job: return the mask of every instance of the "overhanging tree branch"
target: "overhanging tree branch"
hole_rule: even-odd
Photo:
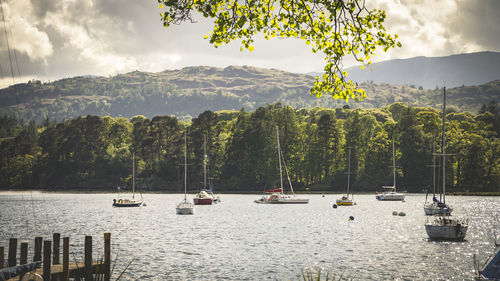
[[[320,97],[325,94],[329,94],[334,98],[348,100],[352,98],[359,100],[366,97],[366,93],[353,82],[347,78],[347,72],[343,71],[343,58],[351,54],[363,67],[371,65],[370,57],[374,55],[377,47],[382,47],[385,52],[396,46],[400,47],[401,43],[397,41],[397,35],[387,34],[383,24],[386,17],[384,10],[367,10],[364,0],[247,0],[243,1],[227,0],[157,0],[160,5],[162,21],[165,27],[188,21],[193,22],[193,13],[197,12],[208,18],[214,18],[214,29],[209,35],[205,36],[215,47],[236,40],[240,40],[243,48],[253,51],[253,39],[256,34],[262,33],[267,40],[274,37],[283,38],[298,38],[304,40],[307,45],[311,47],[312,53],[321,52],[325,57],[324,75],[316,78],[311,94]]]

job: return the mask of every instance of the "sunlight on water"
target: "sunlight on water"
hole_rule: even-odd
[[[494,251],[493,221],[500,206],[499,197],[448,197],[448,202],[454,206],[454,216],[469,219],[469,228],[465,243],[428,241],[424,226],[423,195],[407,195],[406,202],[378,202],[372,194],[355,196],[356,206],[331,208],[338,195],[309,195],[310,203],[306,205],[264,205],[252,203],[260,195],[222,195],[222,203],[210,206],[196,206],[195,216],[179,216],[175,214],[175,206],[184,196],[180,194],[144,194],[147,207],[137,208],[115,208],[111,206],[115,194],[77,194],[0,192],[0,245],[7,249],[10,236],[30,243],[30,254],[35,235],[50,239],[54,231],[70,237],[70,250],[79,261],[83,259],[84,235],[93,235],[95,258],[103,253],[103,232],[112,232],[112,260],[118,259],[112,276],[117,276],[135,256],[136,260],[125,273],[125,280],[297,280],[303,267],[313,267],[340,273],[344,271],[359,280],[432,280],[441,279],[460,280],[473,278],[473,256],[475,253],[482,264]],[[406,217],[393,216],[392,211],[405,212]],[[355,216],[350,222],[348,216]]]

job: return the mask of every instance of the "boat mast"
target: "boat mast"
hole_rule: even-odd
[[[133,184],[133,198],[134,200],[135,192],[135,152],[133,152],[133,156],[132,161],[133,159],[132,163],[133,161],[133,178],[132,176]]]
[[[434,201],[436,190],[435,192],[436,181],[436,177],[435,173],[436,167],[435,159],[436,157],[435,152],[436,154],[435,147],[435,141],[436,137],[434,133],[433,146],[433,165],[432,163],[433,171],[433,199]]]
[[[207,189],[207,162],[206,164],[207,160],[206,145],[206,134],[204,137],[204,157],[203,161],[204,171],[204,189]]]
[[[283,185],[282,172],[281,155],[280,147],[279,134],[278,126],[276,126],[277,139],[278,153],[279,164],[280,176],[280,182],[281,192],[283,195]]]
[[[446,87],[443,87],[443,111],[442,122],[443,120],[442,127],[442,163],[443,169],[442,178],[443,176],[442,183],[443,187],[442,188],[442,194],[443,204],[445,204],[445,184],[446,180],[445,175],[446,166],[445,161],[445,141],[446,143],[445,134],[445,125],[446,105]]]
[[[395,166],[396,168],[395,163],[395,151],[394,136],[393,137],[392,141],[393,151],[393,188],[395,193],[396,191],[396,181]]]
[[[185,130],[185,143],[184,160],[185,160],[184,167],[184,180],[185,192],[185,196],[184,200],[186,203],[187,199],[187,194],[186,196],[187,190],[187,135]]]
[[[351,152],[351,148],[349,148],[349,153],[348,164],[347,183],[347,198],[349,194],[350,175],[350,164]]]

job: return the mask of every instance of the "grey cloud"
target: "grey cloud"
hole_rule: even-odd
[[[461,0],[456,2],[459,6],[457,13],[454,17],[450,18],[448,28],[460,36],[463,42],[471,42],[476,44],[486,50],[495,51],[500,51],[500,1],[496,0],[484,0],[480,1],[468,0]]]

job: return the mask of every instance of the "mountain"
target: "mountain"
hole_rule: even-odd
[[[441,89],[427,90],[414,85],[398,85],[386,83],[376,84],[372,82],[361,83],[360,87],[366,90],[368,98],[362,102],[352,101],[336,100],[328,96],[317,98],[310,95],[310,90],[315,80],[309,75],[291,73],[279,70],[258,68],[247,66],[230,66],[223,68],[197,66],[154,73],[136,71],[109,77],[84,76],[64,79],[48,83],[43,83],[36,80],[0,89],[0,115],[12,115],[25,121],[62,120],[71,119],[77,116],[93,115],[131,118],[136,115],[144,115],[149,118],[159,115],[174,115],[181,119],[188,119],[208,110],[214,111],[246,109],[250,111],[267,104],[280,103],[298,108],[325,107],[341,107],[346,105],[350,107],[377,108],[397,102],[402,102],[414,106],[427,106],[439,108],[441,104]],[[500,100],[500,81],[496,80],[479,86],[462,86],[449,90],[449,104],[457,109],[477,112],[481,106],[492,100]]]
[[[388,83],[402,85],[412,85],[421,86],[425,89],[431,89],[444,86],[449,88],[458,87],[463,85],[468,86],[480,85],[495,80],[500,79],[500,53],[496,52],[478,52],[476,53],[460,54],[443,57],[417,57],[406,59],[396,59],[373,64],[372,66],[373,72],[368,68],[362,69],[358,66],[347,68],[346,70],[349,74],[349,78],[359,83],[368,81],[372,81],[377,84],[384,83]]]

